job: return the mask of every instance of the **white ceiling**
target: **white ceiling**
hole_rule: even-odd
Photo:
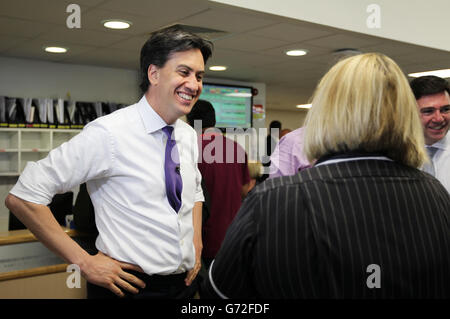
[[[211,37],[216,48],[208,65],[218,64],[229,66],[225,72],[207,71],[206,77],[266,83],[266,108],[277,110],[295,110],[295,105],[307,102],[318,80],[335,61],[334,50],[344,48],[356,48],[363,52],[382,52],[394,59],[406,73],[450,67],[450,52],[423,47],[276,16],[223,5],[204,0],[13,0],[0,0],[0,55],[45,60],[58,62],[135,69],[139,69],[139,51],[151,32],[159,28],[177,23],[219,30],[225,33]],[[81,29],[69,29],[66,25],[67,14],[66,9],[71,2],[81,6]],[[110,30],[103,27],[100,21],[115,18],[132,21],[132,27],[126,30]],[[43,46],[56,45],[70,48],[67,54],[57,55],[44,52]],[[309,54],[302,57],[287,57],[285,51],[292,48],[309,49]]]

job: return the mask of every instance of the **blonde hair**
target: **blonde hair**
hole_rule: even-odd
[[[394,61],[383,54],[369,53],[350,57],[339,62],[330,69],[321,80],[314,93],[312,101],[312,107],[309,111],[306,120],[305,141],[304,150],[308,160],[312,161],[330,153],[337,153],[357,150],[361,151],[382,153],[394,160],[412,167],[420,167],[428,158],[424,146],[424,137],[415,99],[408,82],[402,71]]]

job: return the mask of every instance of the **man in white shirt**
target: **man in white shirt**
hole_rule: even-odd
[[[430,159],[430,163],[424,165],[423,170],[434,176],[442,183],[450,194],[450,137],[448,133],[450,124],[450,90],[448,82],[444,79],[434,76],[424,76],[412,80],[410,84],[417,101],[424,133],[425,140]]]
[[[189,113],[201,94],[205,65],[212,52],[212,43],[174,26],[153,33],[141,49],[141,89],[145,93],[139,102],[89,123],[82,132],[66,143],[51,151],[47,158],[37,162],[29,163],[6,199],[6,205],[46,246],[69,263],[78,265],[88,284],[88,297],[114,297],[185,298],[192,297],[196,290],[194,280],[201,266],[201,218],[203,195],[201,188],[201,176],[196,163],[198,156],[197,137],[195,131],[178,118]],[[85,251],[61,229],[47,206],[54,194],[65,192],[86,181],[95,211],[96,223],[99,233],[95,244],[100,253],[92,256]],[[182,191],[178,192],[178,205],[172,205],[170,191],[166,191],[166,146],[169,136],[175,140],[178,151],[179,163],[176,167],[177,179],[181,175]]]

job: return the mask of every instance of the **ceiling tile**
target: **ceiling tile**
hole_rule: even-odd
[[[375,52],[382,53],[392,58],[403,55],[407,55],[410,54],[419,48],[419,46],[395,41],[387,40],[387,39],[382,42],[376,45],[364,47],[363,52]]]
[[[27,38],[21,38],[16,36],[12,37],[5,35],[1,35],[0,33],[0,53],[2,53],[2,52],[13,48],[21,44],[28,42],[30,40]]]
[[[151,14],[147,17],[139,16],[123,12],[124,11],[115,11],[98,8],[95,8],[83,14],[82,23],[82,27],[92,30],[101,31],[106,31],[117,34],[132,35],[147,35],[161,27],[161,22],[158,22]],[[108,29],[103,26],[102,21],[109,20],[111,19],[117,19],[131,22],[130,28],[121,30],[116,30]]]
[[[432,71],[442,69],[450,69],[450,61],[448,58],[447,60],[439,61],[434,61],[426,63],[415,63],[406,65],[402,67],[402,68],[405,73],[415,73],[419,72]]]
[[[165,25],[174,23],[180,20],[208,9],[209,8],[208,1],[176,0],[130,0],[126,1],[120,0],[110,0],[98,6],[97,8],[132,14],[139,16],[143,16],[149,19],[149,22],[160,27]]]
[[[301,26],[296,25],[287,23],[280,23],[266,27],[260,28],[256,30],[249,33],[258,36],[262,36],[268,38],[277,39],[289,42],[299,42],[303,41],[327,36],[332,35],[332,31],[328,31]]]
[[[275,63],[279,63],[271,57],[255,53],[245,52],[233,50],[222,49],[214,50],[211,58],[208,62],[208,65],[225,65],[229,67],[240,68],[248,66],[253,66],[264,67],[275,62]]]
[[[71,63],[85,64],[101,66],[123,68],[138,70],[139,68],[139,54],[132,54],[128,51],[117,50],[103,49],[97,49],[95,50],[79,54],[75,56],[65,59],[64,62]]]
[[[93,46],[98,47],[103,47],[127,39],[127,36],[105,31],[104,32],[94,31],[89,30],[85,28],[78,28],[71,29],[64,27],[55,27],[50,31],[45,33],[37,38],[46,42],[50,42],[55,41],[61,43],[73,44]]]
[[[131,36],[133,37],[129,37],[124,40],[114,43],[107,47],[113,49],[118,49],[132,52],[136,52],[138,56],[142,47],[148,39],[150,37],[146,36]]]
[[[331,49],[349,48],[353,48],[358,49],[364,47],[381,43],[383,41],[379,38],[367,36],[363,36],[356,34],[352,34],[348,32],[325,37],[309,40],[302,43],[307,44],[319,47]]]
[[[105,2],[105,0],[69,0],[62,0],[70,3],[76,3],[76,4],[90,7],[99,5],[100,4]],[[59,0],[57,1],[62,1],[60,0]]]
[[[50,24],[30,21],[17,18],[12,18],[0,17],[0,35],[7,35],[12,37],[16,37],[32,38],[37,36],[44,32],[45,32],[53,28],[55,26]]]
[[[4,51],[2,54],[8,56],[13,56],[25,58],[40,59],[52,61],[60,61],[85,52],[95,49],[95,48],[87,46],[73,45],[67,46],[68,50],[66,53],[62,54],[49,53],[44,51],[44,47],[49,44],[44,40],[30,40],[22,43],[10,49]],[[53,45],[59,46],[63,46],[63,43],[57,42]]]
[[[319,56],[325,55],[329,55],[331,51],[330,49],[324,48],[319,47],[303,43],[305,42],[296,42],[292,43],[278,47],[269,49],[262,51],[263,54],[276,56],[280,59],[284,61],[290,61],[295,60],[308,61],[312,58]],[[308,51],[307,55],[295,57],[286,55],[286,52],[295,49],[303,49]]]
[[[253,36],[249,34],[239,34],[239,35],[227,37],[214,41],[215,47],[224,49],[235,48],[241,51],[255,52],[259,52],[273,48],[282,46],[287,45],[287,41],[275,40],[268,41],[268,39],[263,37]]]
[[[0,11],[2,16],[20,18],[26,20],[39,21],[42,23],[49,23],[53,24],[66,25],[67,17],[71,14],[66,12],[67,6],[71,3],[70,1],[52,0],[35,0],[31,1],[27,0],[2,0],[0,3]],[[84,6],[80,5],[82,12]]]
[[[265,19],[248,16],[225,10],[211,9],[180,20],[181,23],[191,25],[205,27],[222,31],[237,33],[241,33],[270,25],[276,23],[269,19]],[[230,21],[239,21],[239,23],[230,23]]]
[[[448,66],[450,65],[450,52],[441,51],[432,49],[427,50],[429,51],[416,50],[408,55],[403,55],[395,58],[401,61],[405,64],[423,64],[427,63],[432,65],[434,61],[438,61],[440,65],[442,63]]]

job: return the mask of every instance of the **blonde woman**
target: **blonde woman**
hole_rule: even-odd
[[[364,54],[345,59],[333,66],[320,82],[313,97],[312,107],[306,119],[305,151],[309,160],[317,159],[313,167],[293,176],[270,179],[257,187],[244,203],[229,229],[221,248],[209,270],[209,280],[203,285],[202,296],[241,298],[251,297],[266,298],[450,298],[450,195],[436,179],[418,169],[427,159],[416,102],[405,77],[394,61],[381,54]]]

